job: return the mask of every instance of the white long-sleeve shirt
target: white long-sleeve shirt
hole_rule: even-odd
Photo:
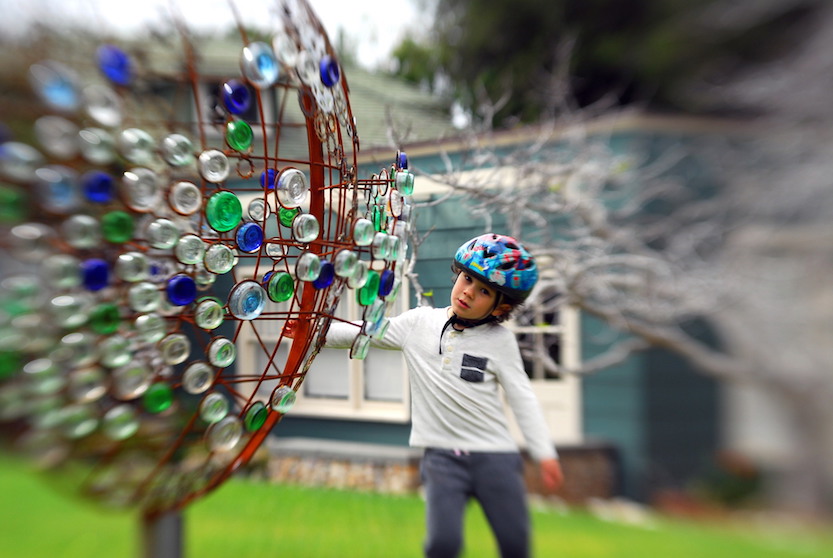
[[[448,308],[418,307],[390,319],[390,327],[382,340],[372,339],[372,347],[403,351],[410,374],[412,417],[411,446],[470,451],[504,452],[517,451],[517,445],[508,429],[498,388],[502,386],[508,403],[526,440],[528,450],[534,459],[552,458],[557,455],[542,412],[523,367],[515,335],[503,326],[493,323],[457,331],[450,327],[439,337],[448,317]],[[349,348],[359,331],[355,325],[333,322],[327,334],[326,347]]]

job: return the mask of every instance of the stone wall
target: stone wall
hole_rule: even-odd
[[[339,459],[296,456],[272,458],[268,465],[268,479],[273,482],[360,490],[396,494],[403,494],[417,491],[419,484],[418,461],[411,463],[391,463],[344,459]]]
[[[578,446],[559,446],[558,450],[565,481],[563,486],[555,492],[547,490],[543,487],[537,467],[532,460],[525,456],[525,476],[529,493],[545,496],[556,496],[570,503],[581,504],[591,499],[607,499],[620,495],[621,486],[620,477],[621,473],[618,455],[612,446],[601,444],[587,444]]]
[[[361,490],[395,494],[403,494],[417,491],[419,487],[419,464],[421,451],[405,447],[302,438],[275,438],[267,441],[266,445],[268,452],[265,463],[261,463],[262,474],[271,482]]]
[[[298,438],[274,438],[266,442],[266,451],[260,453],[249,466],[249,470],[264,477],[271,482],[401,494],[414,493],[420,489],[419,466],[422,450],[396,446]],[[568,502],[579,504],[591,498],[611,498],[619,493],[619,464],[613,448],[601,444],[559,448],[560,457],[566,480],[565,485],[553,494],[543,488],[534,463],[526,457],[525,474],[530,493],[558,497]]]

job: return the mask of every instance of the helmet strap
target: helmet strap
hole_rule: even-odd
[[[503,294],[498,291],[494,304],[492,308],[485,317],[475,320],[464,319],[457,316],[456,313],[452,313],[451,317],[446,321],[441,331],[439,346],[439,354],[443,354],[442,349],[442,339],[446,330],[450,327],[454,328],[454,326],[458,324],[464,328],[474,327],[493,322],[497,320],[497,316],[493,315],[494,310],[498,307],[503,299]]]

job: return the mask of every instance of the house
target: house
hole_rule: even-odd
[[[681,488],[703,471],[720,443],[720,386],[693,371],[678,356],[651,350],[593,376],[583,378],[567,375],[549,378],[532,364],[529,371],[565,463],[570,499],[620,495],[648,500],[659,487]],[[321,350],[301,388],[297,403],[273,432],[266,444],[286,478],[299,475],[349,485],[351,473],[378,487],[413,488],[414,463],[419,456],[407,448],[410,416],[407,371],[399,353],[372,352],[363,360],[350,360],[345,352]],[[408,152],[411,166],[429,174],[442,171],[441,153],[463,149],[439,106],[427,95],[394,79],[347,68],[350,98],[360,137],[359,176],[367,176],[390,164],[397,147]],[[448,268],[453,251],[465,240],[483,231],[484,223],[471,216],[462,219],[459,198],[419,210],[416,227],[422,231],[433,230],[430,240],[421,246],[416,267],[423,289],[433,292],[435,304],[444,304],[452,288]],[[210,110],[222,78],[238,68],[237,48],[209,41],[196,61],[199,78],[197,99],[169,97],[174,87],[167,77],[179,74],[181,69],[163,53],[170,45],[151,45],[157,81],[146,84],[150,93],[173,102],[164,108],[191,120],[196,110]],[[609,329],[602,323],[568,308],[546,327],[518,333],[540,338],[542,343],[557,340],[559,361],[571,368],[601,352],[611,341]],[[653,119],[633,119],[619,126],[611,137],[622,150],[635,137],[676,137],[692,132],[688,123]],[[263,352],[245,328],[237,340],[237,370],[264,370]],[[500,133],[496,140],[515,146],[529,140],[528,129]],[[443,192],[427,182],[416,186],[415,202],[434,199]],[[352,297],[345,297],[338,309],[339,318],[357,318],[360,310]],[[404,283],[392,314],[416,304],[414,295]],[[302,122],[299,104],[286,103],[282,121],[288,124]],[[310,459],[338,464],[328,470],[304,466]],[[292,135],[300,130],[287,124],[283,140],[290,150]],[[276,341],[280,331],[263,328],[264,341]],[[268,122],[276,116],[268,111],[250,117]],[[384,475],[391,471],[402,473],[406,480],[392,480]],[[240,181],[228,181],[229,189],[245,189]],[[391,126],[406,139],[391,137]],[[278,106],[272,99],[263,106]]]
[[[550,379],[530,364],[530,374],[569,474],[580,487],[566,496],[572,499],[600,496],[622,495],[645,500],[662,488],[682,489],[708,469],[720,444],[720,387],[712,380],[696,373],[681,357],[653,349],[590,377],[563,376]],[[323,350],[306,376],[297,404],[274,431],[272,443],[277,455],[288,452],[295,459],[306,452],[320,459],[346,460],[344,453],[362,452],[361,462],[382,458],[386,450],[400,452],[407,444],[410,417],[406,370],[399,354],[373,350],[364,361],[349,360],[342,351]],[[360,177],[378,171],[395,151],[383,114],[391,115],[417,137],[401,146],[409,155],[411,167],[428,174],[444,172],[441,154],[454,155],[464,149],[453,130],[436,125],[439,109],[430,99],[389,79],[349,68],[347,75],[363,148],[359,155]],[[451,289],[450,258],[461,243],[484,230],[484,221],[468,214],[462,219],[460,199],[453,199],[417,210],[417,229],[432,235],[420,246],[415,271],[424,290],[433,293],[434,304],[446,304]],[[603,351],[611,340],[606,324],[573,310],[567,310],[549,327],[523,333],[557,340],[560,363],[573,367]],[[623,150],[638,137],[674,138],[698,132],[698,123],[636,117],[619,124],[610,139]],[[414,203],[435,199],[446,193],[428,177],[419,177],[414,194]],[[494,140],[508,146],[529,142],[530,130],[515,130],[498,134]],[[405,286],[391,315],[417,303],[415,295]],[[358,309],[350,298],[342,303],[340,317],[356,319]],[[401,88],[396,95],[379,94],[380,90],[391,92],[394,86]],[[369,122],[366,135],[363,123]]]

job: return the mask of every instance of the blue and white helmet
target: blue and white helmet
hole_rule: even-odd
[[[522,302],[529,296],[538,278],[538,271],[533,257],[520,242],[509,236],[488,233],[471,239],[458,248],[453,262],[454,268],[468,273],[515,301]]]

